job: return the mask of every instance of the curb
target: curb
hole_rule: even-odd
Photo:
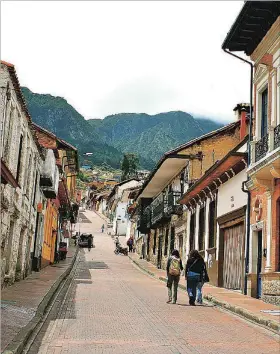
[[[18,354],[22,353],[23,349],[31,335],[34,331],[37,326],[42,319],[45,312],[50,303],[63,280],[69,275],[72,269],[77,258],[78,253],[80,248],[77,248],[72,260],[68,268],[59,277],[51,287],[40,303],[34,316],[27,325],[20,330],[20,331],[2,353],[3,354]]]
[[[215,297],[209,294],[202,295],[204,299],[221,308],[225,309],[242,317],[253,322],[263,326],[271,330],[276,331],[279,335],[280,329],[280,323],[254,314],[249,311],[238,306],[232,305],[230,303],[216,299]],[[154,275],[156,274],[148,270],[139,263],[136,260],[132,259],[130,255],[128,255],[131,261],[135,264],[142,270],[150,275],[155,278],[166,283],[167,281],[165,277]],[[181,284],[179,284],[178,287],[186,292],[186,288]]]

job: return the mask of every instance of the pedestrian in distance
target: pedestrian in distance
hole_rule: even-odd
[[[104,231],[105,225],[103,224],[101,228],[102,234]]]
[[[186,264],[185,276],[187,285],[187,290],[189,298],[189,303],[191,306],[195,306],[197,287],[202,278],[203,274],[203,270],[205,269],[205,264],[203,259],[200,255],[197,250],[192,250],[189,255],[189,258]]]
[[[201,278],[197,285],[197,303],[201,304],[203,303],[203,299],[202,288],[204,284],[204,283],[209,282],[209,278],[205,262],[204,263],[204,268],[202,272]]]
[[[90,235],[88,238],[88,251],[90,251],[92,247],[92,238]]]
[[[177,300],[177,294],[178,286],[180,278],[181,271],[183,270],[183,267],[179,252],[178,250],[174,249],[171,255],[168,259],[167,264],[167,281],[168,295],[168,299],[167,303],[169,303],[172,301],[173,304],[176,304]],[[172,295],[172,286],[173,288],[173,298]]]
[[[129,252],[133,252],[133,239],[131,236],[127,242],[127,246],[129,247]]]

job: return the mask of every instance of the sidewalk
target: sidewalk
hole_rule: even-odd
[[[20,353],[22,348],[30,335],[42,317],[53,296],[60,284],[70,272],[77,256],[78,248],[70,246],[68,251],[66,260],[60,262],[51,266],[44,268],[39,272],[34,272],[25,279],[10,286],[2,290],[1,295],[1,352],[12,353]]]
[[[203,288],[203,295],[205,299],[225,309],[235,313],[247,319],[279,332],[280,332],[280,311],[279,307],[265,303],[264,302],[241,294],[237,292],[205,284]],[[152,276],[162,281],[166,281],[166,271],[159,269],[149,262],[139,258],[139,254],[133,253],[135,254],[129,254],[130,259],[140,268]],[[181,277],[179,287],[184,290],[186,289],[185,277]],[[277,315],[262,312],[263,311],[272,310],[277,311]]]

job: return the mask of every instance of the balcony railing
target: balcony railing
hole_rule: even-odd
[[[177,200],[181,197],[181,193],[179,192],[170,192],[168,195],[167,199],[167,203],[165,211],[167,215],[175,214],[179,214],[181,209],[181,205],[177,204]]]
[[[262,158],[267,154],[269,148],[268,141],[268,134],[263,137],[257,142],[256,141],[255,148],[255,160],[258,161]]]
[[[280,148],[280,124],[278,125],[274,128],[274,149],[278,148],[279,146]]]
[[[154,200],[153,201],[150,206],[152,211],[151,222],[152,225],[154,225],[160,220],[164,217],[165,205],[165,200],[163,194],[161,194]]]

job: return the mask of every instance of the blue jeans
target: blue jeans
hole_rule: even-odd
[[[204,284],[204,283],[200,281],[200,282],[197,283],[197,302],[202,303],[203,298],[202,295],[202,288]]]
[[[194,303],[196,299],[196,294],[197,284],[199,283],[200,279],[200,274],[198,273],[193,272],[189,271],[187,275],[187,291],[189,296],[190,302]]]

